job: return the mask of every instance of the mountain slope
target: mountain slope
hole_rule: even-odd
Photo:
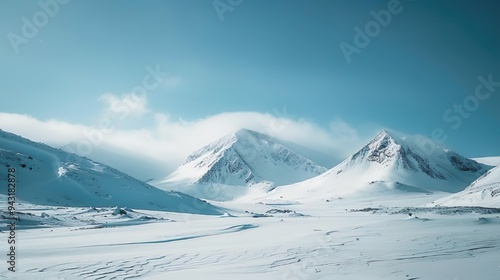
[[[487,157],[471,158],[471,159],[483,164],[493,166],[499,166],[500,164],[500,156],[493,156],[491,157]]]
[[[326,197],[334,195],[341,195],[364,192],[384,191],[388,189],[407,191],[434,191],[457,192],[462,190],[469,184],[491,168],[459,155],[452,151],[438,148],[431,154],[427,154],[415,144],[420,138],[412,137],[401,137],[383,130],[371,141],[357,152],[338,165],[323,174],[311,179],[289,186],[281,186],[273,191],[271,197],[280,197],[294,199],[313,197]]]
[[[241,129],[224,137],[219,140],[204,147],[190,155],[185,163],[158,185],[165,188],[173,188],[200,197],[224,200],[231,199],[246,192],[245,186],[259,185],[265,188],[271,188],[275,185],[295,183],[316,176],[328,170],[318,165],[283,145],[278,143],[278,140],[258,132],[245,129]]]
[[[494,207],[500,207],[500,165],[490,170],[470,185],[464,190],[460,192],[438,200],[433,203],[433,205],[450,206],[471,206]]]
[[[158,189],[107,166],[82,157],[59,150],[40,143],[36,143],[16,135],[0,130],[0,163],[2,167],[0,171],[1,185],[8,186],[6,181],[8,168],[15,168],[16,184],[16,195],[17,199],[32,203],[44,205],[98,207],[112,207],[116,206],[142,209],[203,214],[220,214],[218,208],[190,196],[177,192],[169,192]],[[7,188],[0,188],[0,194],[7,195]]]

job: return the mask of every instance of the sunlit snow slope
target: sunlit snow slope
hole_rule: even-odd
[[[7,186],[6,180],[8,168],[12,167],[16,169],[16,195],[18,199],[37,204],[60,206],[111,207],[115,206],[154,210],[206,214],[219,214],[219,209],[205,202],[179,192],[171,192],[158,189],[107,166],[79,156],[56,149],[40,143],[36,143],[16,135],[0,130],[0,181],[2,185]],[[7,195],[7,187],[0,188],[0,194]]]
[[[500,207],[500,166],[494,168],[483,175],[464,190],[460,192],[441,199],[433,203],[444,206],[472,206],[495,207]]]

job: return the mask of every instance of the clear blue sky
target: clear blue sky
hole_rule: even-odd
[[[347,63],[339,45],[342,41],[354,46],[355,26],[363,27],[374,18],[369,12],[385,9],[390,1],[348,1],[244,0],[221,20],[211,0],[131,1],[74,0],[59,7],[59,12],[15,53],[8,36],[11,32],[22,35],[23,17],[31,21],[36,13],[42,10],[37,1],[8,0],[0,2],[0,89],[1,95],[0,112],[25,113],[40,119],[51,118],[90,125],[103,106],[96,100],[104,93],[124,93],[139,84],[146,73],[145,67],[158,65],[181,81],[179,86],[157,88],[148,95],[150,107],[156,111],[191,120],[222,112],[245,111],[269,112],[286,106],[289,113],[325,126],[334,118],[339,117],[359,130],[373,124],[402,131],[427,135],[436,127],[443,128],[449,137],[445,144],[468,156],[500,155],[500,87],[472,113],[457,130],[452,129],[453,122],[444,122],[443,114],[475,91],[479,75],[486,77],[491,74],[494,81],[500,81],[500,2],[471,0],[417,1],[401,0],[402,12],[392,15],[391,22]]]

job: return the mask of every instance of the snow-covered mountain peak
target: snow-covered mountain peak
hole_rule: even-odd
[[[415,190],[457,192],[462,190],[468,185],[479,177],[491,167],[477,163],[454,152],[437,147],[430,153],[419,146],[422,142],[421,136],[404,136],[383,130],[357,152],[323,174],[305,181],[289,186],[281,186],[274,190],[270,197],[281,197],[289,199],[308,199],[316,197],[328,197],[332,195],[342,195],[379,190],[385,186],[394,186],[399,189],[403,185],[405,191]]]
[[[244,128],[241,128],[231,134],[234,134],[236,137],[244,139],[247,138],[258,138],[265,139],[270,137],[262,133],[248,129]]]
[[[416,154],[411,152],[408,144],[405,140],[408,138],[397,136],[393,133],[383,130],[376,135],[371,141],[350,157],[340,164],[340,166],[345,166],[341,169],[345,169],[350,166],[354,166],[362,164],[368,164],[372,162],[388,167],[393,167],[404,166],[411,169],[412,164],[410,160],[408,160],[407,156]]]
[[[294,183],[319,175],[327,170],[282,144],[279,140],[258,132],[246,129],[241,129],[231,133],[191,154],[185,163],[158,185],[166,188],[177,187],[174,189],[190,192],[185,186],[200,184],[219,184],[231,186],[247,186],[259,183],[263,183],[269,186]]]
[[[379,142],[383,140],[390,140],[395,141],[395,139],[397,139],[392,132],[388,132],[390,131],[383,129],[385,130],[380,131],[370,142],[370,143],[374,143]]]
[[[362,149],[352,156],[352,160],[357,160],[357,159],[369,161],[374,161],[379,163],[383,163],[397,155],[401,150],[401,146],[400,141],[397,141],[395,137],[388,133],[387,131],[383,130],[376,136],[365,146]]]
[[[228,149],[232,148],[238,141],[238,144],[245,143],[255,145],[259,142],[270,142],[270,137],[264,134],[258,132],[243,128],[230,133],[223,137],[205,146],[188,156],[187,160],[184,164],[194,161],[208,154],[210,154],[216,157],[222,155]]]
[[[450,171],[463,171],[475,173],[482,169],[483,165],[449,150],[436,147],[431,155],[417,145],[418,141],[422,138],[395,135],[384,130],[379,133],[374,139],[352,156],[342,163],[346,167],[368,162],[374,162],[379,164],[381,168],[385,168],[401,170],[408,172],[424,173],[431,178],[445,180],[451,178]],[[449,165],[452,168],[444,168]]]

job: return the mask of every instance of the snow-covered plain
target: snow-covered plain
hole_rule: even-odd
[[[417,207],[447,194],[443,193],[431,194],[401,193],[381,196],[361,196],[320,202],[313,204],[287,204],[276,200],[276,204],[217,202],[218,206],[228,209],[228,213],[218,216],[198,215],[126,209],[102,208],[64,208],[22,204],[20,212],[32,214],[22,215],[18,237],[18,263],[16,273],[2,271],[0,278],[11,279],[152,279],[416,279],[497,279],[500,272],[500,208],[421,208]],[[2,231],[0,243],[5,247],[7,234]],[[1,209],[5,208],[5,198],[2,197]]]

